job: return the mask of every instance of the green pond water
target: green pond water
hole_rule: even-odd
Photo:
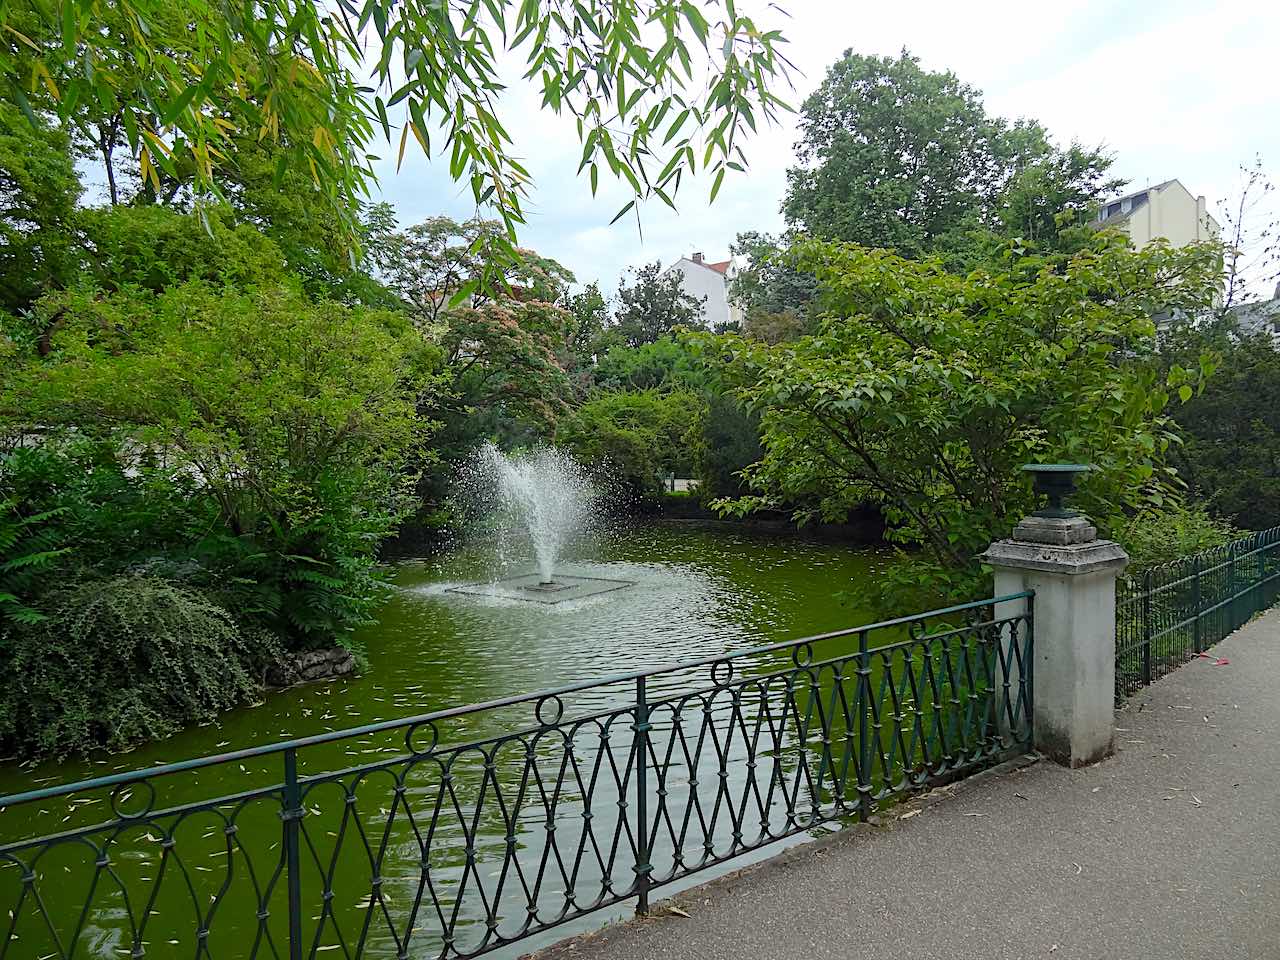
[[[582,600],[548,605],[453,593],[450,588],[488,574],[492,567],[474,554],[400,563],[378,625],[362,632],[369,667],[359,676],[272,692],[262,703],[124,755],[31,768],[0,767],[0,794],[386,721],[755,647],[868,622],[874,618],[858,598],[867,595],[888,557],[882,551],[726,528],[662,523],[598,538],[590,555],[567,558],[564,573],[629,581],[633,586]],[[633,713],[589,722],[561,742],[524,738],[458,755],[452,765],[409,762],[403,729],[341,740],[300,750],[297,763],[303,777],[381,763],[385,770],[329,778],[306,788],[303,856],[306,956],[425,957],[468,955],[497,936],[520,934],[530,899],[561,903],[564,887],[582,887],[580,907],[609,891],[622,891],[633,877],[625,823],[635,810],[618,804],[634,783],[626,745]],[[74,833],[110,819],[113,799],[104,789],[0,811],[0,845],[69,830],[66,842],[0,856],[0,923],[9,910],[9,931],[0,958],[64,956],[107,957],[128,956],[140,941],[147,956],[288,957],[281,858],[279,753],[162,778],[116,793],[117,810],[148,815],[105,832]],[[683,843],[702,849],[734,826],[707,806],[685,803],[686,824],[663,826],[654,842],[655,880],[675,876]],[[413,735],[447,744],[479,742],[537,724],[536,704],[525,703],[450,720]],[[566,717],[602,716],[630,707],[636,690],[632,681],[568,694],[549,706]],[[672,732],[683,722],[672,709],[654,715],[671,766],[684,765],[688,781],[716,762],[715,744],[684,742]],[[548,846],[550,811],[573,809],[597,818],[563,847]],[[655,702],[707,681],[706,669],[655,678],[648,693]],[[201,810],[164,817],[163,809],[242,793],[246,796]],[[842,638],[820,652],[826,658],[856,649],[856,639]],[[763,658],[753,669],[770,670],[793,661],[783,653]],[[512,871],[509,853],[527,850],[527,874]],[[740,738],[721,750],[746,758],[746,725]],[[795,768],[774,749],[777,770]],[[541,768],[531,776],[528,758],[536,752]],[[383,882],[371,899],[370,878]],[[529,947],[503,947],[513,957]]]

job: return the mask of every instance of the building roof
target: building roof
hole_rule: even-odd
[[[1273,298],[1269,300],[1244,303],[1234,306],[1230,311],[1234,318],[1241,333],[1280,333],[1280,285],[1278,285]]]
[[[1156,184],[1144,187],[1134,190],[1127,194],[1116,197],[1108,201],[1107,205],[1129,199],[1137,198],[1141,194],[1146,194],[1150,191],[1160,191],[1168,187],[1174,183],[1179,181],[1175,178]]]
[[[710,262],[705,260],[701,253],[695,253],[690,256],[684,256],[675,261],[669,269],[673,269],[681,263],[688,263],[709,269],[723,276],[727,276],[727,272],[732,264],[732,259],[715,262]]]

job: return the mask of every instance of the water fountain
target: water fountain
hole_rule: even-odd
[[[473,507],[478,505],[498,526],[499,547],[504,554],[517,534],[528,537],[536,563],[536,572],[453,587],[447,592],[553,603],[599,594],[633,585],[628,581],[566,574],[556,570],[566,548],[602,516],[602,495],[583,466],[566,452],[545,445],[523,454],[507,455],[488,442],[477,453],[463,486]]]

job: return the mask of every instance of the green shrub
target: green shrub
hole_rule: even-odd
[[[1127,520],[1112,524],[1112,534],[1130,554],[1130,572],[1179,559],[1231,541],[1242,534],[1230,522],[1213,517],[1203,505],[1192,503],[1171,503],[1157,510],[1144,511]]]
[[[614,480],[629,494],[639,500],[655,501],[661,496],[664,478],[673,473],[679,476],[689,476],[692,466],[692,436],[701,418],[702,401],[694,394],[681,391],[666,393],[648,390],[602,393],[585,403],[559,425],[556,441],[569,449],[583,462],[604,466]]]
[[[211,721],[221,711],[252,701],[259,694],[261,673],[281,654],[278,642],[262,632],[247,635],[228,612],[197,591],[145,574],[88,580],[53,589],[45,597],[44,618],[35,623],[10,625],[0,636],[0,685],[0,743],[20,756],[65,756],[101,748],[119,752],[143,741],[167,737],[189,724]]]
[[[344,642],[382,596],[372,568],[377,545],[412,502],[413,469],[435,425],[418,411],[436,392],[440,353],[401,315],[328,303],[314,304],[287,287],[242,294],[193,281],[154,296],[129,291],[67,303],[46,357],[30,359],[0,396],[0,419],[101,436],[103,452],[87,479],[63,476],[47,484],[51,499],[84,496],[112,509],[83,511],[84,563],[119,572],[118,558],[200,586],[217,587],[217,597],[237,616],[247,616],[283,636],[292,649]],[[177,501],[150,519],[146,510]]]

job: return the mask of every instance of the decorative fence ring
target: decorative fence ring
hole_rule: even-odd
[[[711,678],[714,685],[722,688],[727,686],[732,682],[734,675],[734,663],[730,660],[725,659],[715,661],[711,667]]]
[[[539,699],[535,708],[535,716],[539,724],[544,727],[552,727],[559,723],[563,717],[564,711],[564,703],[557,694],[550,694]],[[554,705],[554,715],[549,718],[543,714],[549,703]]]
[[[908,625],[908,634],[911,639],[917,641],[925,639],[927,635],[927,625],[922,621],[917,621]]]
[[[119,820],[135,820],[146,816],[153,810],[156,799],[156,793],[154,785],[148,780],[142,780],[131,783],[121,784],[113,789],[110,796],[110,805],[113,813]],[[135,799],[132,794],[125,795],[125,791],[131,791],[135,788],[145,788],[147,792],[145,801],[138,810],[126,810],[125,806]]]
[[[415,756],[424,756],[433,752],[439,742],[438,730],[434,722],[427,720],[411,725],[405,733],[405,744],[408,751]],[[424,729],[430,733],[430,742],[424,746],[415,742],[419,732]]]
[[[807,641],[798,645],[792,649],[792,656],[793,664],[798,668],[806,667],[812,663],[813,657],[813,651],[812,644]]]

